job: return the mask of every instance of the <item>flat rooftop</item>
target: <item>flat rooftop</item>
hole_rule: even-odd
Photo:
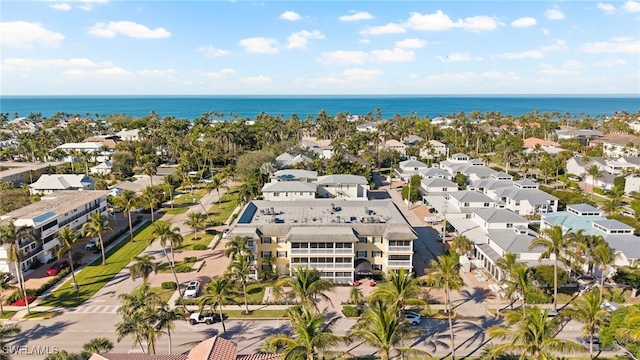
[[[342,199],[315,199],[311,200],[283,201],[253,200],[243,209],[237,224],[254,225],[279,224],[308,224],[312,225],[344,223],[351,224],[389,224],[408,225],[403,216],[394,203],[390,200],[351,200],[347,201]]]
[[[4,161],[0,163],[0,178],[2,178],[22,173],[26,171],[33,170],[38,170],[46,168],[49,166],[55,167],[65,163],[66,162],[47,162],[43,163],[39,162],[38,163],[30,162],[22,162]]]
[[[34,203],[0,216],[0,227],[9,224],[10,220],[27,219],[33,219],[46,213],[63,214],[71,210],[75,209],[79,206],[93,201],[110,193],[106,190],[91,190],[75,191],[70,190],[66,191],[59,191],[49,195],[43,196],[39,202]]]

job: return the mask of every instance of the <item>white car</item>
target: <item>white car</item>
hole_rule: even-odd
[[[621,215],[629,217],[634,217],[634,214],[630,211],[626,210],[621,212]]]
[[[200,290],[200,282],[196,280],[197,281],[192,281],[188,284],[186,289],[184,293],[184,297],[187,298],[194,298],[198,297]]]
[[[225,239],[227,238],[230,232],[230,228],[229,230],[228,228],[224,230],[222,234],[222,238]]]
[[[98,248],[99,240],[99,238],[92,238],[85,246],[85,250],[93,250]]]
[[[420,324],[421,322],[421,315],[415,312],[409,311],[408,311],[404,313],[405,318],[409,321],[412,326],[416,326]]]

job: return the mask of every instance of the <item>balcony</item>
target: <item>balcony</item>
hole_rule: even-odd
[[[354,255],[353,249],[312,249],[299,248],[295,249],[291,249],[291,255]]]
[[[409,260],[388,260],[387,262],[387,266],[390,267],[404,267],[409,268],[407,267],[412,267],[412,262]]]
[[[308,263],[309,268],[312,269],[324,270],[325,269],[352,269],[354,268],[353,263]]]
[[[388,252],[413,252],[412,246],[388,246]]]
[[[43,249],[42,245],[39,245],[34,249],[24,253],[23,261],[25,261],[37,255],[43,251]]]

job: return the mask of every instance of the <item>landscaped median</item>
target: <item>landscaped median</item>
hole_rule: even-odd
[[[80,305],[96,293],[109,281],[117,274],[136,256],[145,249],[153,238],[153,227],[149,226],[151,222],[146,222],[137,229],[134,233],[134,242],[123,240],[107,251],[106,256],[106,265],[101,265],[101,258],[99,257],[76,275],[79,286],[79,290],[75,292],[71,279],[40,302],[39,306],[68,307],[74,307]]]

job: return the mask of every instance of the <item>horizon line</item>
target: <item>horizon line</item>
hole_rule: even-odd
[[[0,95],[0,99],[8,97],[114,97],[118,96],[135,97],[295,97],[299,98],[306,97],[536,97],[543,96],[566,97],[606,97],[613,96],[640,97],[640,93],[631,93],[601,94],[589,93],[563,94],[561,93],[547,94],[542,93],[538,94],[500,94],[495,94],[59,94],[55,95],[37,94],[39,95],[27,94]]]

